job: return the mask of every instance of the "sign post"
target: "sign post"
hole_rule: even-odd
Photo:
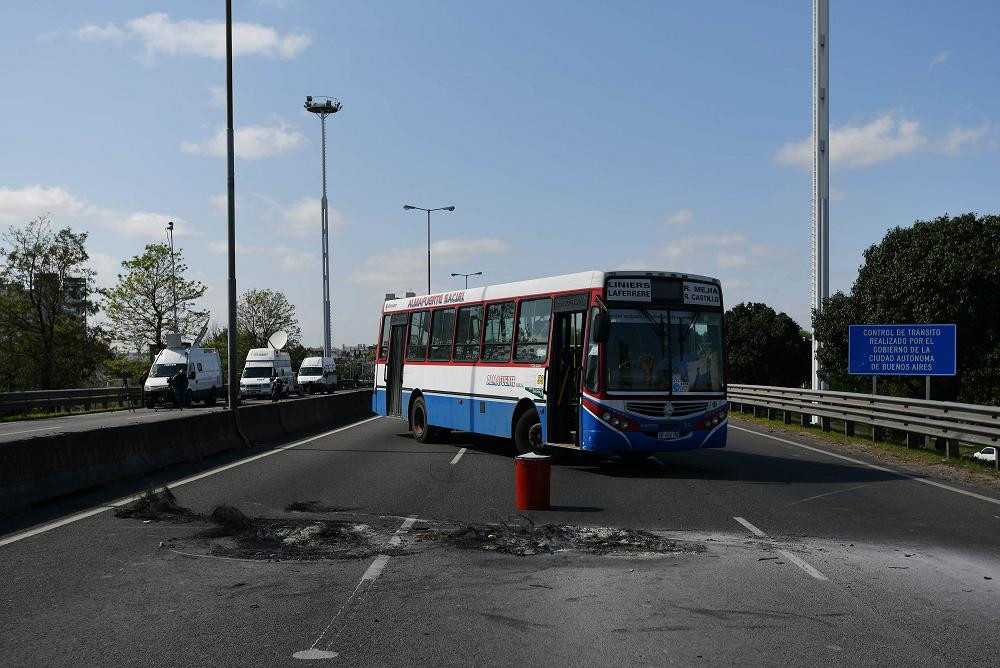
[[[853,375],[870,375],[872,379],[872,395],[876,394],[878,376],[925,376],[925,399],[930,400],[931,376],[955,376],[957,371],[957,329],[955,324],[907,324],[859,325],[851,324],[849,328],[848,372]],[[930,436],[924,436],[925,447],[929,446]]]

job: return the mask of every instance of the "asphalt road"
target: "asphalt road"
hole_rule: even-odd
[[[0,443],[54,434],[118,426],[143,422],[152,422],[173,419],[190,411],[199,412],[224,410],[224,401],[213,407],[207,407],[198,403],[189,408],[180,409],[169,407],[151,409],[141,408],[100,412],[0,423]],[[249,399],[244,402],[249,405],[267,401],[266,399]],[[310,395],[293,395],[282,401],[306,398]]]
[[[1000,645],[1000,502],[994,492],[921,478],[859,460],[794,437],[772,438],[746,423],[733,420],[728,449],[675,455],[637,465],[573,456],[552,467],[552,511],[515,511],[512,462],[506,442],[454,433],[449,444],[417,445],[396,420],[374,419],[281,450],[257,451],[252,461],[226,463],[227,469],[177,483],[188,471],[173,472],[177,502],[197,513],[208,513],[219,504],[230,504],[258,522],[253,532],[278,531],[276,542],[257,541],[249,548],[230,537],[204,534],[210,524],[117,518],[107,506],[126,488],[104,489],[0,522],[0,562],[5,582],[0,594],[0,652],[5,665],[300,666],[312,655],[317,665],[779,665],[995,665]],[[647,530],[670,549],[593,554],[573,549],[548,552],[541,540],[526,557],[479,549],[493,537],[525,533],[548,524]],[[343,520],[330,542],[351,549],[355,558],[274,561],[272,557],[325,536],[319,520]],[[29,536],[24,531],[47,521],[62,524]],[[293,502],[316,502],[304,513],[286,509]]]

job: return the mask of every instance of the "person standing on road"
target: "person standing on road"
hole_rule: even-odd
[[[145,389],[145,385],[148,378],[149,373],[148,370],[143,372],[139,379],[140,395],[140,406],[146,406]]]
[[[183,369],[167,381],[173,391],[175,405],[181,407],[185,403],[187,386],[187,372]]]

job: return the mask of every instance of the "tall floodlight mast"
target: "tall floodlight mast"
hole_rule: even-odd
[[[331,310],[330,306],[328,232],[328,210],[326,168],[326,134],[325,125],[326,117],[339,111],[342,107],[341,103],[333,98],[325,98],[314,101],[313,96],[307,96],[304,106],[306,110],[317,114],[321,120],[322,148],[322,197],[321,201],[322,271],[323,313],[324,323],[323,346],[323,355],[328,358],[331,354]]]
[[[818,312],[823,309],[824,302],[829,296],[829,39],[829,0],[813,0],[813,105],[812,128],[813,156],[811,250],[811,307]],[[818,374],[819,366],[817,357],[818,345],[814,333],[812,344],[812,390],[826,389],[826,384],[821,382]]]

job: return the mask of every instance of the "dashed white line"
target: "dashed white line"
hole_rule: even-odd
[[[782,549],[778,549],[777,552],[799,567],[808,574],[814,578],[821,581],[827,581],[828,579],[825,575],[803,560],[789,551]]]
[[[776,551],[812,577],[818,580],[826,581],[829,579],[818,570],[799,557],[788,551],[783,549],[777,549]],[[769,536],[763,531],[742,517],[734,517],[733,519],[745,527],[753,534],[759,538],[771,540]]]
[[[790,506],[829,496],[838,494],[840,493],[852,491],[869,486],[866,484],[843,489],[834,490],[829,492],[808,497],[788,504]]]
[[[337,657],[338,653],[330,649],[341,629],[331,634],[324,650],[317,648],[346,609],[359,594],[363,597],[377,578],[381,575],[390,559],[390,555],[378,554],[366,570],[350,596],[346,599],[337,612],[309,648],[293,653],[293,658],[306,660],[327,659]],[[388,542],[388,546],[399,546],[403,537],[417,520],[417,517],[407,517]]]
[[[381,418],[381,416],[375,416],[364,420],[332,430],[271,450],[195,475],[164,484],[168,487],[175,488],[260,459],[271,456],[306,443],[368,423]],[[85,519],[141,498],[143,493],[121,498],[108,504],[98,506],[25,531],[8,536],[0,539],[0,547]]]
[[[914,476],[888,468],[875,465],[861,460],[781,438],[754,430],[731,425],[731,429],[742,431],[777,441],[789,445],[825,455],[880,471],[894,474],[900,477],[943,489],[949,491],[995,504],[1000,505],[1000,499],[995,498],[972,492],[931,480]]]
[[[734,517],[733,519],[748,529],[751,533],[760,538],[768,538],[768,535],[745,519],[741,517]]]
[[[457,464],[462,457],[466,453],[467,448],[462,447],[458,452],[452,460],[451,460],[450,464],[453,465]]]

